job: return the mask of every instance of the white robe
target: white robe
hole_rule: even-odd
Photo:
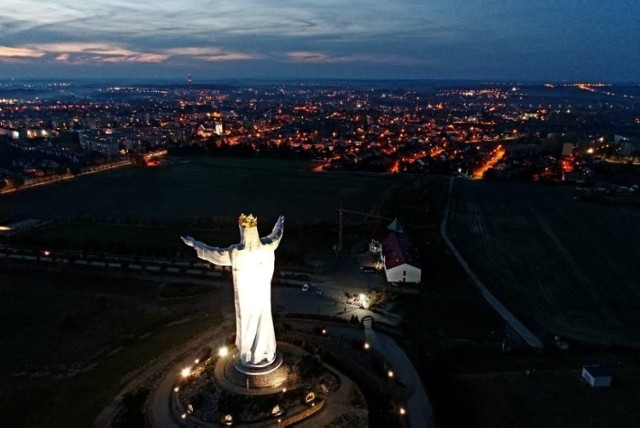
[[[244,228],[240,225],[241,243],[223,249],[208,246],[195,240],[193,245],[197,252],[198,257],[217,265],[231,266],[233,274],[235,308],[236,314],[236,345],[239,350],[242,364],[248,366],[264,366],[274,361],[276,356],[276,342],[271,310],[271,281],[274,270],[275,252],[283,235],[284,217],[280,216],[270,236],[260,239],[257,227]]]

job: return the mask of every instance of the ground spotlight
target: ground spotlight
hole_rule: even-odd
[[[228,348],[225,346],[224,346],[220,348],[218,352],[219,357],[224,357],[228,355]]]

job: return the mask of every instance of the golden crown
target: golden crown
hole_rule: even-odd
[[[241,214],[238,219],[238,224],[244,228],[257,227],[258,218],[249,213],[249,215]]]

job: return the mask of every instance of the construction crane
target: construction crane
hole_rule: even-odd
[[[339,224],[338,251],[340,253],[342,253],[343,247],[343,217],[344,213],[357,215],[391,221],[393,219],[375,214],[353,210],[347,209],[341,207],[336,210],[339,212]]]

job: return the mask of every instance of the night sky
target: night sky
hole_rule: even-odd
[[[405,0],[369,1],[351,0],[293,1],[251,0],[247,1],[157,0],[143,4],[134,1],[108,0],[85,2],[74,0],[3,0],[0,10],[0,78],[132,78],[185,79],[187,73],[193,74],[194,81],[233,78],[411,78],[622,81],[640,82],[640,2],[636,0]]]

